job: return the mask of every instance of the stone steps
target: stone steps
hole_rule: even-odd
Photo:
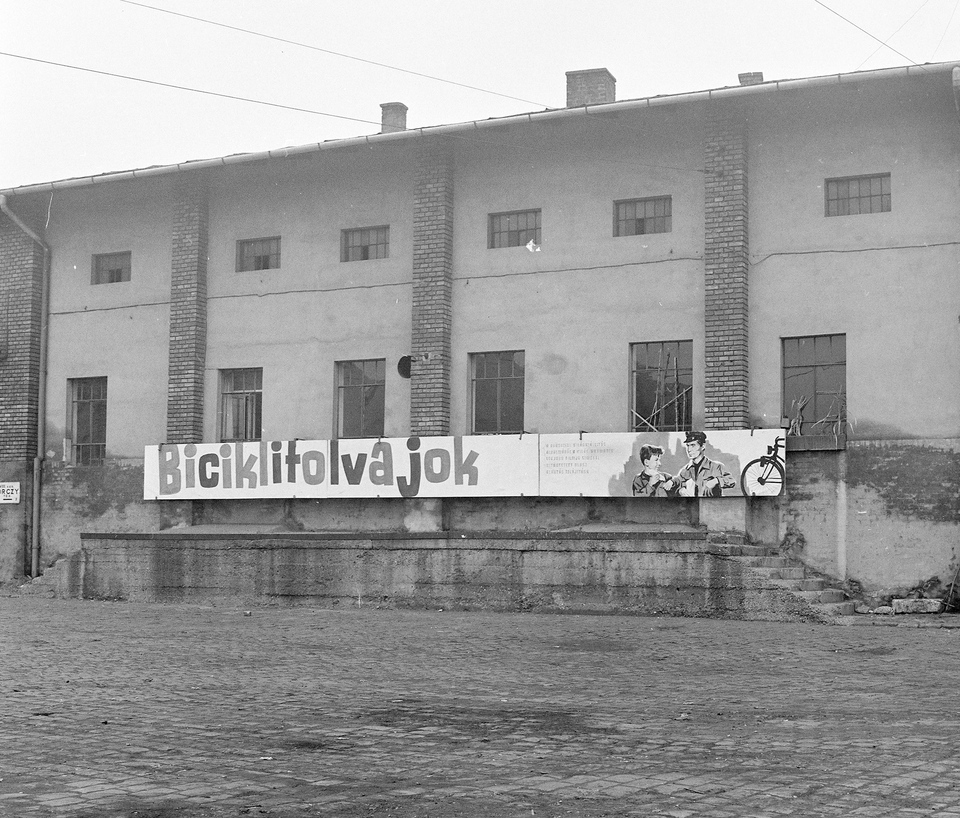
[[[846,594],[842,589],[830,586],[824,577],[815,575],[798,561],[779,555],[768,555],[745,555],[737,559],[743,566],[769,589],[795,597],[803,609],[809,610],[812,617],[824,622],[835,622],[837,617],[855,615],[855,602],[847,599]]]

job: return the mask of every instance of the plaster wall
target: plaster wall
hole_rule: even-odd
[[[107,453],[110,458],[141,458],[144,443],[163,440],[165,434],[171,253],[172,203],[169,181],[144,180],[59,192],[52,202],[46,236],[53,249],[51,267],[49,341],[47,388],[47,457],[55,462],[62,460],[69,413],[68,378],[108,377]],[[93,255],[120,251],[131,251],[131,281],[91,285]]]
[[[780,499],[782,548],[814,569],[842,580],[854,581],[872,596],[901,596],[928,583],[934,585],[933,592],[945,595],[960,565],[958,546],[960,542],[960,500],[955,489],[960,481],[960,441],[954,438],[884,441],[852,441],[845,452],[815,452],[793,453],[788,461],[789,477],[786,494]]]
[[[547,124],[458,143],[455,185],[451,419],[453,434],[470,433],[469,354],[477,352],[519,349],[525,350],[525,429],[530,432],[621,431],[629,428],[629,346],[632,342],[694,339],[695,424],[703,421],[703,223],[702,126],[695,110],[646,110],[641,118],[594,116],[557,126]],[[672,232],[626,237],[613,237],[614,200],[672,195]],[[541,208],[542,242],[538,253],[523,247],[488,249],[488,219],[490,213]]]
[[[402,436],[409,430],[409,383],[397,374],[397,360],[410,352],[413,162],[398,150],[390,147],[335,155],[319,154],[279,163],[230,169],[211,178],[209,211],[208,334],[204,438],[217,440],[218,369],[263,367],[263,435],[272,438],[328,438],[334,433],[335,361],[371,358],[386,358],[385,435]],[[342,229],[390,225],[389,258],[351,262],[339,261]],[[281,268],[252,272],[236,272],[236,245],[239,240],[281,235]]]
[[[782,105],[768,105],[750,122],[750,313],[751,413],[758,426],[778,426],[781,409],[781,337],[843,333],[847,334],[847,397],[851,436],[862,439],[956,436],[960,430],[960,369],[945,362],[955,360],[960,342],[960,280],[956,273],[960,263],[958,157],[960,130],[947,76],[937,92],[916,81],[859,85],[782,95]],[[892,208],[891,212],[838,217],[824,217],[824,179],[878,173],[891,174]]]

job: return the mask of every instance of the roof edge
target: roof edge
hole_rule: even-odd
[[[565,108],[555,108],[488,119],[416,128],[400,131],[345,138],[297,146],[161,165],[0,189],[0,194],[12,196],[97,185],[109,182],[137,179],[232,165],[296,156],[329,150],[456,133],[535,121],[588,115],[600,112],[611,113],[653,107],[748,96],[788,90],[798,90],[865,81],[951,72],[960,66],[960,61],[951,61],[793,79],[775,80],[744,86],[728,86],[712,89]]]

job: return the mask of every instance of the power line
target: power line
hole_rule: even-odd
[[[137,77],[80,66],[0,51],[0,56],[4,56],[104,76],[128,80],[145,84],[201,94],[299,112],[381,126],[381,122],[255,99]],[[447,138],[540,154],[543,150],[538,147],[530,147],[500,140],[483,139],[473,135],[451,135]],[[606,162],[620,165],[639,166],[688,172],[703,173],[703,169],[668,166],[641,162],[628,162],[596,156],[597,161]],[[633,131],[629,128],[618,123],[610,123],[622,128]],[[593,114],[593,118],[601,118]]]
[[[323,48],[309,44],[291,40],[253,30],[178,12],[131,0],[119,0],[123,3],[247,34],[365,63],[449,84],[551,109],[553,107],[543,103],[512,96],[438,77]],[[636,135],[636,129],[610,120],[606,117],[587,111],[585,115],[589,118],[603,121],[605,125],[612,126]],[[638,163],[650,167],[703,173],[703,169],[686,168]],[[496,144],[524,150],[523,146],[512,146],[504,143],[488,142],[486,144]],[[452,138],[463,139],[479,142],[483,141],[461,136]]]
[[[924,0],[924,2],[888,37],[886,41],[879,46],[866,58],[859,64],[855,70],[859,70],[876,54],[884,47],[919,13],[931,0]]]
[[[299,112],[306,113],[375,125],[382,125],[379,121],[369,120],[272,102],[174,84],[80,66],[0,51],[0,55],[18,59],[105,76],[113,77],[151,85],[213,96],[231,100],[240,101]]]
[[[553,107],[543,103],[521,98],[431,75],[320,47],[216,21],[190,15],[130,0],[119,0],[123,3],[199,22],[275,41],[380,67],[452,85],[546,108]]]
[[[931,59],[935,58],[937,52],[942,44],[948,30],[956,13],[960,0],[955,0],[954,6],[950,16],[936,47],[931,55]]]
[[[838,12],[828,6],[820,0],[812,0],[817,4],[833,14],[837,16],[883,46],[889,49],[912,64],[922,68],[919,63],[909,57],[878,38],[874,35]]]

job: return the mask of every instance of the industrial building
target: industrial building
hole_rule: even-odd
[[[57,570],[60,593],[119,598],[181,599],[231,595],[332,602],[373,596],[386,604],[455,604],[518,609],[732,611],[754,581],[719,564],[736,556],[775,554],[850,595],[882,599],[919,589],[943,595],[956,575],[960,486],[960,224],[958,62],[774,81],[747,72],[730,88],[619,101],[606,68],[567,73],[567,107],[474,122],[407,129],[405,105],[385,102],[380,134],[2,190],[0,225],[0,489],[0,579],[10,581]],[[547,446],[584,444],[569,460],[614,452],[612,441],[660,440],[664,472],[677,476],[691,431],[706,434],[708,456],[724,433],[785,449],[785,483],[773,493],[743,489],[743,456],[727,492],[630,492],[632,472],[606,490],[545,487]],[[489,451],[499,482],[491,490],[335,492],[330,468],[378,466],[380,479],[409,461],[423,487],[471,484],[469,453]],[[284,472],[266,468],[289,454],[320,493],[203,494],[213,474],[262,487]],[[165,498],[148,487],[158,459],[168,482],[190,479],[196,494]],[[527,450],[535,485],[510,465]]]

